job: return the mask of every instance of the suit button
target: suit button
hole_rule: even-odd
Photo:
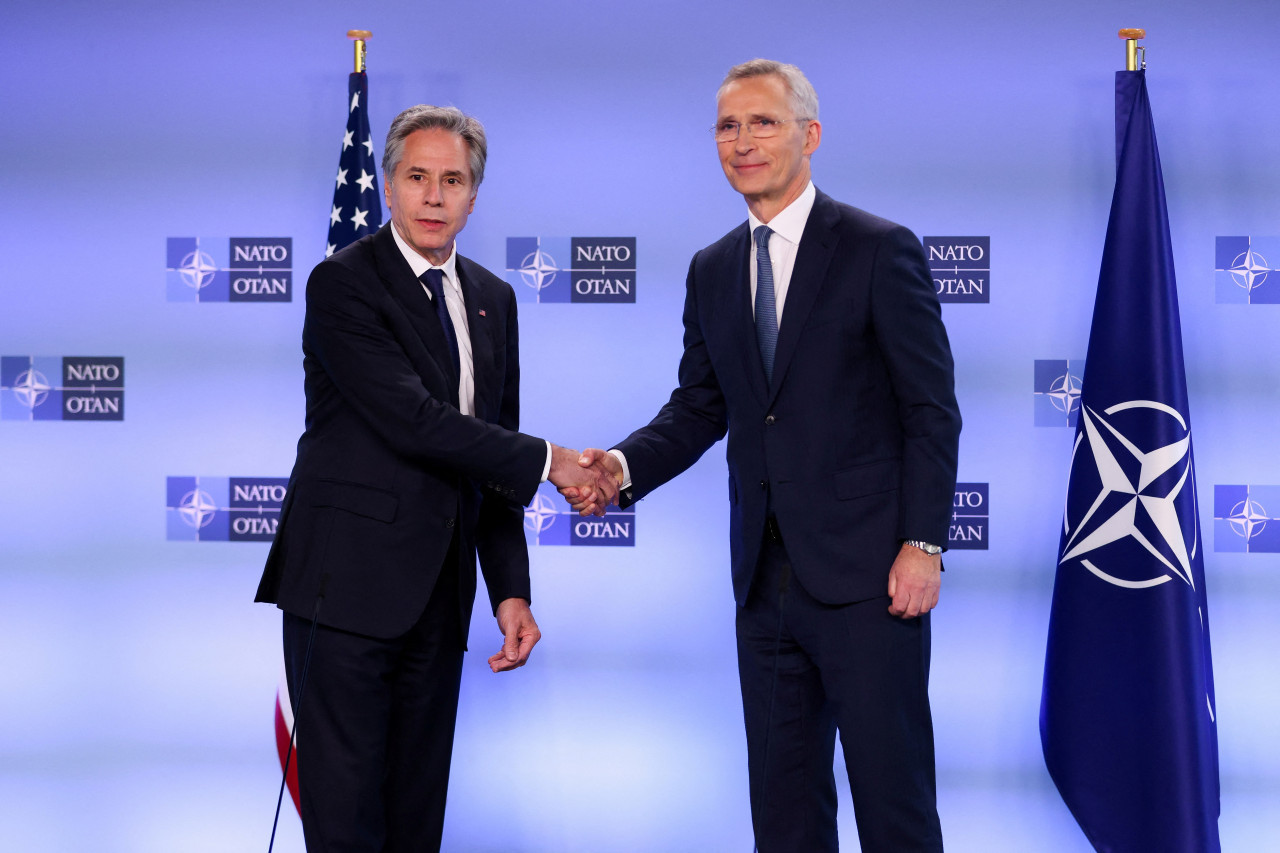
[[[446,521],[446,528],[453,528],[455,525],[455,519],[451,518]]]
[[[765,425],[773,425],[775,422],[775,415],[770,414],[765,417]]]
[[[766,480],[761,480],[760,482],[760,486],[762,489],[767,489],[768,485]]]

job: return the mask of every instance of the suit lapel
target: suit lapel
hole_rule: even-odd
[[[768,396],[771,401],[785,379],[788,367],[801,338],[807,319],[826,280],[827,272],[837,241],[834,228],[838,220],[838,212],[829,198],[819,191],[804,229],[785,300],[775,355],[772,386]]]
[[[389,230],[392,226],[389,222],[374,236],[375,250],[380,276],[394,300],[401,306],[438,370],[448,381],[450,403],[458,407],[458,378],[452,364],[451,352],[438,317],[421,283],[413,274]]]

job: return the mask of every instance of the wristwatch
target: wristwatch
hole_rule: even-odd
[[[940,554],[943,550],[943,547],[918,540],[905,540],[904,544],[916,547],[931,556]]]

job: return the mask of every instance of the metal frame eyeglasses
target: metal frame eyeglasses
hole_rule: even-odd
[[[763,118],[749,121],[745,125],[748,133],[752,138],[759,139],[774,137],[779,133],[782,125],[792,122],[812,121],[810,118],[796,118],[782,120]],[[710,129],[715,141],[719,143],[738,140],[744,123],[727,121],[716,125]]]

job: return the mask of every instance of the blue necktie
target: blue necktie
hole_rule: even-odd
[[[431,268],[424,272],[419,279],[428,287],[445,336],[448,342],[456,375],[460,375],[460,360],[458,343],[455,330],[447,306],[443,289],[443,270],[435,268]]]
[[[754,234],[756,242],[757,284],[754,304],[755,324],[759,348],[767,380],[771,383],[778,333],[775,291],[773,273],[768,246],[769,236],[774,232],[764,224],[755,229]]]

